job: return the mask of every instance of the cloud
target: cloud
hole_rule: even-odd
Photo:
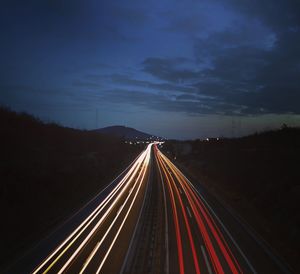
[[[173,103],[168,103],[167,110],[174,107],[182,111],[185,107],[187,112],[196,113],[204,112],[205,113],[219,113],[249,115],[263,113],[291,113],[300,114],[300,93],[299,91],[300,81],[299,77],[300,73],[300,58],[298,47],[300,48],[300,39],[298,33],[288,32],[278,38],[276,45],[271,49],[268,47],[245,46],[243,39],[241,45],[234,43],[235,47],[216,47],[216,44],[228,45],[228,39],[227,35],[214,36],[214,38],[206,40],[205,47],[212,49],[208,54],[206,51],[206,56],[211,54],[212,68],[202,69],[198,71],[194,69],[180,69],[180,65],[184,64],[184,60],[153,58],[147,58],[144,62],[144,71],[160,79],[167,81],[173,85],[181,84],[186,88],[181,88],[181,91],[190,95],[180,95],[177,100],[183,103],[181,107]],[[207,96],[212,99],[205,104],[210,109],[201,107],[201,103],[199,102],[200,107],[196,107],[197,102],[195,94],[199,96]],[[203,55],[203,43],[199,43],[199,48],[195,47],[198,60],[201,60],[201,55]],[[237,36],[234,40],[238,41]],[[222,41],[224,38],[227,42]],[[191,102],[187,104],[183,102]]]
[[[178,85],[166,82],[160,82],[160,83],[152,81],[140,80],[134,79],[126,75],[122,74],[113,74],[109,76],[111,78],[112,82],[117,84],[140,88],[149,89],[156,91],[161,91],[180,92],[184,92],[188,93],[192,92],[196,89],[192,86],[188,86]]]
[[[86,106],[109,103],[141,106],[145,109],[184,113],[191,115],[209,114],[252,115],[270,113],[300,113],[300,76],[300,2],[293,0],[264,1],[254,0],[233,0],[173,1],[171,6],[168,1],[163,5],[157,3],[149,4],[145,7],[137,1],[133,3],[96,1],[53,1],[36,1],[32,0],[25,4],[19,0],[6,1],[0,14],[3,23],[1,29],[6,37],[0,47],[4,56],[1,71],[1,85],[17,83],[0,96],[25,98],[27,103],[32,95],[44,102],[50,96],[56,97],[57,101],[68,98],[70,104]],[[68,68],[73,71],[60,75],[58,67],[64,71]],[[48,87],[40,90],[28,86],[44,86]],[[140,38],[134,41],[132,37]]]
[[[250,18],[256,17],[275,31],[279,32],[283,31],[292,26],[300,26],[300,12],[299,14],[300,6],[300,2],[296,0],[282,0],[272,1],[250,0],[243,1],[235,0],[216,0],[220,3],[230,5],[227,7],[237,11]]]
[[[300,114],[300,77],[300,16],[299,12],[300,4],[293,1],[279,1],[275,3],[263,1],[246,1],[240,2],[227,0],[227,4],[233,10],[239,14],[239,23],[228,28],[212,32],[207,32],[205,36],[195,39],[194,50],[198,68],[194,66],[185,66],[185,60],[178,60],[174,58],[148,58],[143,62],[144,71],[158,78],[174,84],[181,83],[188,87],[192,86],[197,89],[197,95],[203,95],[215,98],[208,103],[212,111],[230,114],[239,113],[243,115],[253,115],[261,113],[291,113]],[[180,19],[172,25],[174,30],[196,32],[195,23],[182,25]],[[184,98],[192,101],[198,97],[193,95],[180,95],[177,99]],[[210,66],[205,68],[204,64],[209,60]],[[195,106],[192,111],[196,110]]]
[[[104,85],[102,85],[98,83],[88,81],[84,81],[76,79],[76,80],[73,81],[72,85],[75,87],[81,88],[96,89],[94,88],[98,89],[102,87]]]
[[[222,99],[228,103],[239,104],[247,107],[247,113],[254,114],[262,109],[266,112],[271,113],[285,113],[287,112],[300,113],[300,108],[299,103],[294,102],[300,102],[300,93],[299,91],[300,81],[299,77],[300,73],[300,52],[299,54],[300,42],[299,33],[292,31],[288,31],[277,35],[278,39],[275,46],[271,48],[261,48],[253,46],[243,46],[243,38],[241,45],[234,43],[235,47],[216,47],[215,44],[226,45],[227,37],[223,35],[219,37],[206,41],[205,47],[211,48],[212,52],[207,54],[211,54],[213,61],[213,68],[202,71],[205,76],[197,85],[199,89],[199,93],[211,94]],[[198,47],[198,59],[201,59],[203,43]]]
[[[159,58],[151,57],[145,59],[142,64],[143,66],[143,71],[148,73],[162,80],[179,83],[189,81],[199,77],[200,73],[199,71],[195,71],[188,68],[189,66],[189,59],[180,57],[176,58]]]
[[[216,113],[216,108],[221,105],[217,102],[207,97],[185,96],[184,94],[182,97],[178,96],[172,99],[168,96],[161,94],[154,95],[146,92],[137,91],[126,89],[109,89],[111,90],[106,90],[101,93],[101,100],[102,102],[131,105],[145,107],[143,108],[171,112],[184,113],[190,115],[209,114]],[[215,105],[215,109],[211,108],[214,103]],[[191,99],[192,98],[196,100],[186,100],[187,98]]]
[[[132,39],[128,33],[127,28],[136,25],[141,26],[148,19],[146,11],[138,10],[133,7],[120,2],[118,3],[106,1],[92,1],[70,0],[63,1],[57,0],[38,1],[32,0],[26,2],[19,0],[11,0],[1,4],[0,16],[1,18],[0,30],[7,33],[6,40],[16,41],[15,33],[18,33],[18,40],[31,47],[35,44],[46,47],[44,39],[52,46],[63,47],[68,46],[72,51],[78,44],[82,46],[91,47],[91,43],[101,45],[101,43],[130,41]]]

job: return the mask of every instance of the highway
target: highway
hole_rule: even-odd
[[[151,143],[119,177],[105,189],[105,191],[74,216],[33,252],[22,260],[17,267],[10,269],[7,273],[127,273],[254,273],[290,273],[281,262],[260,239],[254,235],[228,210],[203,190],[196,188],[186,177],[159,149],[157,143]],[[37,263],[37,255],[33,261],[34,254],[43,254]]]
[[[170,227],[175,227],[175,233],[170,234],[170,241],[176,244],[177,254],[173,254],[173,256],[177,255],[178,260],[178,265],[171,264],[169,269],[170,273],[241,273],[245,272],[242,268],[237,258],[232,251],[209,211],[193,187],[184,176],[172,163],[169,159],[156,149],[155,155],[158,163],[159,169],[167,190],[166,199],[170,209],[166,208],[170,220]],[[172,257],[171,261],[174,261]]]
[[[144,200],[146,187],[148,182],[149,166],[152,145],[149,145],[145,151],[141,154],[125,175],[105,198],[67,238],[56,248],[49,255],[41,264],[36,267],[32,273],[118,273],[122,266],[130,240],[130,236],[133,232]]]

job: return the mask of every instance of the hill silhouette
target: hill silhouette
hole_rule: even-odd
[[[135,139],[144,140],[152,138],[150,139],[155,139],[159,138],[159,137],[146,133],[140,131],[130,127],[120,126],[111,126],[107,127],[94,130],[94,132],[97,132],[103,134],[110,135],[122,138],[128,140],[133,140]]]

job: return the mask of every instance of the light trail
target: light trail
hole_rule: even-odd
[[[99,243],[93,251],[93,257],[99,249],[114,225],[118,219],[119,216],[130,198],[132,193],[139,181],[140,183],[137,192],[138,192],[142,183],[146,172],[147,166],[148,165],[144,166],[143,167],[144,170],[139,173],[139,175],[134,185],[131,189],[129,194],[119,210],[118,210],[117,214],[111,223],[109,227],[102,238]],[[85,263],[83,268],[81,269],[80,274],[82,274],[87,267],[92,258],[91,258],[88,263]],[[134,200],[131,204],[130,208],[132,207],[132,203],[134,203]],[[142,177],[142,179],[139,178]],[[143,171],[143,175],[142,173]],[[136,197],[135,195],[134,197]]]
[[[75,239],[75,241],[94,220],[95,220],[105,207],[113,198],[119,189],[124,185],[129,175],[132,179],[138,171],[138,166],[141,165],[146,155],[146,149],[136,161],[124,177],[114,188],[108,195],[92,213],[73,231],[63,243],[58,246],[37,268],[33,271],[33,274],[37,274],[67,243],[71,240],[76,233],[78,233]],[[51,267],[46,269],[43,273],[47,273],[50,269],[63,255],[67,250],[75,242],[73,238],[73,240],[60,254],[51,265]]]
[[[198,195],[206,206],[205,207],[209,209],[208,212],[211,212],[214,216],[214,217],[222,227],[225,232],[241,255],[247,264],[249,268],[253,274],[257,274],[257,272],[256,270],[245,254],[231,234],[224,224],[218,216],[213,209],[208,203],[206,200],[198,191],[194,186],[176,166],[174,164],[174,167],[177,171],[186,181],[196,194],[198,194]]]
[[[123,193],[125,193],[125,192],[129,186],[130,182],[132,181],[134,177],[131,177],[131,180],[128,181],[126,185],[121,191],[118,195],[104,214],[93,228],[88,235],[81,243],[78,248],[74,251],[72,255],[60,270],[58,273],[59,274],[63,273],[63,271],[67,269],[67,268],[74,259],[82,249],[85,245],[91,238],[94,234],[95,232],[100,226],[101,225],[112,210],[120,199],[122,198]],[[147,160],[148,153],[148,149],[147,147],[146,154],[146,158]]]
[[[243,273],[237,261],[233,255],[227,243],[226,242],[224,237],[211,216],[210,216],[208,211],[201,200],[198,195],[196,195],[184,178],[177,170],[179,170],[175,166],[167,157],[163,155],[165,160],[167,161],[169,165],[177,179],[184,189],[185,193],[196,202],[196,204],[201,213],[204,217],[214,237],[217,242],[220,249],[231,271],[235,274],[239,273]]]
[[[80,274],[82,274],[84,272],[88,265],[90,263],[94,256],[97,252],[101,244],[101,242],[98,242],[91,253],[88,257],[83,266],[83,267],[79,273]]]
[[[179,224],[178,215],[176,207],[174,195],[172,189],[170,188],[170,184],[169,179],[166,175],[166,178],[168,182],[168,186],[169,194],[171,199],[171,203],[173,214],[173,219],[175,227],[177,244],[177,248],[179,264],[179,269],[181,274],[184,274],[184,261],[183,256],[182,243],[180,229]],[[163,170],[165,175],[167,174],[166,171],[161,163],[159,158],[157,158],[159,161]]]
[[[222,252],[233,274],[234,273],[242,273],[239,266],[238,265],[239,270],[236,268],[235,264],[239,265],[237,263],[237,262],[234,257],[232,260],[232,259],[228,252],[228,250],[231,254],[233,256],[227,244],[226,243],[224,244],[219,235],[220,231],[217,232],[215,228],[212,224],[211,218],[209,218],[205,211],[199,202],[200,199],[199,198],[195,196],[193,192],[191,192],[194,197],[194,198],[196,201],[197,205],[205,219],[208,224],[208,225]],[[224,241],[225,241],[224,237],[222,236],[221,236]],[[233,262],[234,259],[235,262]]]
[[[203,239],[211,257],[215,271],[216,271],[216,273],[224,274],[224,271],[217,255],[210,238],[207,230],[204,223],[197,210],[194,203],[191,199],[189,195],[185,192],[185,193],[187,197],[193,212],[196,218],[197,223],[199,228],[199,230],[202,235]],[[183,189],[185,191],[185,189],[181,183],[181,186]],[[172,171],[172,168],[173,167],[169,166],[171,169]],[[162,155],[162,153],[158,154],[161,155]]]
[[[166,264],[165,266],[166,274],[169,274],[169,236],[168,219],[167,208],[166,193],[165,186],[160,166],[158,161],[156,161],[160,176],[162,188],[163,190],[164,207],[165,219],[165,240],[166,258]],[[157,160],[157,153],[158,149],[156,145],[154,146],[155,152],[155,157]]]
[[[173,187],[174,188],[181,207],[181,210],[183,214],[186,228],[188,233],[188,236],[190,243],[192,251],[195,269],[196,273],[199,274],[200,274],[200,269],[197,256],[195,247],[194,243],[194,239],[193,239],[189,222],[187,216],[185,208],[183,204],[183,202],[175,183],[172,177],[170,175]],[[165,169],[167,167],[162,163]],[[171,185],[168,186],[171,188]],[[165,175],[167,176],[166,172]],[[169,183],[169,180],[168,181]]]
[[[182,174],[178,172],[178,170],[176,167],[170,160],[166,158],[167,160],[170,164],[172,166],[173,172],[178,179],[180,181],[184,183],[182,184],[185,184],[186,189],[190,192],[197,204],[197,205],[208,224],[226,260],[230,268],[233,273],[242,273],[242,271],[237,261],[233,255],[227,243],[226,242],[224,237],[213,219],[210,215],[209,211],[208,210],[203,203],[200,198],[189,186]],[[237,265],[238,269],[234,266]],[[227,253],[229,251],[230,255]]]
[[[105,219],[106,217],[113,208],[117,202],[120,198],[122,193],[126,190],[126,188],[121,191],[121,192],[116,198],[116,199],[109,208],[108,211],[106,211],[100,220],[88,235],[84,241],[83,241],[79,247],[67,262],[69,264],[73,259],[79,253],[81,248],[86,244],[89,239]],[[84,229],[79,233],[77,235],[72,241],[61,253],[50,265],[43,273],[47,273],[54,265],[66,252],[77,239],[81,236],[85,229]],[[85,228],[86,228],[91,224],[93,220],[97,218],[100,212],[98,212],[88,223]],[[128,182],[132,181],[130,179],[134,178],[134,174],[135,175],[134,173],[128,181]],[[112,199],[109,199],[104,206],[108,204],[108,202]],[[65,263],[65,267],[67,267],[66,265]]]
[[[132,221],[137,225],[138,219],[136,218],[137,210],[141,210],[140,205],[141,198],[145,197],[146,174],[148,177],[152,150],[160,176],[163,189],[163,197],[165,209],[165,224],[164,239],[166,252],[165,271],[169,272],[169,256],[174,256],[179,263],[174,268],[181,274],[194,269],[195,273],[200,274],[200,270],[205,267],[209,273],[223,274],[229,272],[235,274],[239,274],[243,272],[238,262],[216,222],[208,208],[207,203],[178,168],[152,143],[148,146],[122,174],[123,178],[116,181],[107,195],[92,211],[68,237],[53,250],[50,254],[32,273],[37,274],[50,272],[60,274],[75,271],[80,274],[92,272],[98,274],[103,272],[115,257],[114,252],[118,246],[118,239],[127,239],[123,231],[131,231]],[[169,239],[168,216],[170,219],[171,229],[175,233],[174,237],[175,253],[169,253]],[[124,261],[122,249],[122,261],[118,257],[118,264]],[[200,263],[201,257],[203,261],[203,267]],[[196,239],[196,234],[202,237]],[[196,241],[201,240],[200,244]],[[167,210],[167,202],[169,207]]]
[[[145,169],[148,167],[150,159],[150,151],[151,153],[150,149],[147,155],[148,156],[147,159],[145,166],[143,175],[137,191],[136,192],[132,202],[119,228],[109,248],[101,262],[101,263],[96,272],[96,274],[99,274],[103,266],[113,247],[124,225],[132,208],[138,194],[144,180],[145,175],[147,170]],[[150,144],[147,149],[150,147],[151,150],[151,144]]]

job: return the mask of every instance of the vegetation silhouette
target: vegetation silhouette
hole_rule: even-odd
[[[281,129],[263,132],[240,138],[224,139],[212,138],[212,139],[188,141],[169,141],[164,145],[164,149],[186,173],[190,175],[194,182],[202,185],[211,193],[231,207],[270,243],[294,268],[300,271],[299,253],[300,239],[300,174],[299,169],[300,157],[300,128],[291,128],[284,124]]]
[[[102,189],[136,157],[142,148],[138,146],[129,145],[119,138],[102,134],[92,131],[86,131],[66,128],[53,123],[47,124],[32,116],[25,113],[17,113],[1,107],[0,112],[0,190],[1,226],[0,265],[6,263],[15,258],[22,252],[49,233],[52,229],[84,204]]]

